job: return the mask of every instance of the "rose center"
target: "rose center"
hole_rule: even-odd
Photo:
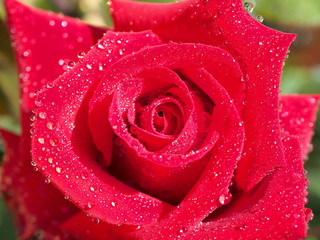
[[[184,111],[184,107],[180,100],[172,96],[164,95],[160,95],[153,97],[143,97],[137,101],[137,125],[148,132],[158,135],[176,135],[180,133],[184,125],[184,119],[183,121]]]

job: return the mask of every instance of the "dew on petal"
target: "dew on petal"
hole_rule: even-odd
[[[264,17],[261,15],[257,15],[256,18],[257,21],[261,23],[264,21]]]

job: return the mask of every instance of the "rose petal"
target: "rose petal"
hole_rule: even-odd
[[[78,53],[82,51],[85,52],[98,40],[107,29],[104,29],[90,26],[80,20],[27,6],[15,0],[5,0],[7,12],[8,23],[19,70],[19,77],[21,81],[22,97],[22,108],[29,111],[35,107],[35,91],[38,91],[44,85],[51,82],[66,70],[70,61],[78,62]],[[40,101],[36,104],[41,105]]]
[[[231,235],[233,239],[304,239],[306,236],[306,229],[309,219],[308,214],[309,210],[304,208],[307,184],[303,169],[303,162],[300,151],[300,144],[297,138],[286,137],[283,141],[287,163],[287,166],[277,169],[265,178],[254,188],[247,192],[240,192],[234,195],[230,204],[214,213],[200,226],[192,232],[181,233],[181,237],[188,239],[229,239]]]
[[[116,225],[109,224],[87,216],[85,213],[81,212],[71,218],[60,227],[74,238],[78,240],[126,240],[135,239],[134,236],[135,231],[140,228],[140,226]]]
[[[285,95],[281,96],[279,112],[280,116],[280,125],[283,130],[284,131],[291,135],[298,137],[300,144],[303,158],[307,158],[307,154],[308,154],[311,148],[311,140],[318,110],[318,103],[320,96],[304,95]]]
[[[35,161],[44,175],[50,178],[59,190],[69,197],[71,201],[84,211],[96,218],[116,224],[124,223],[133,224],[145,224],[156,220],[163,211],[167,211],[170,206],[158,200],[144,194],[125,185],[104,171],[97,163],[98,152],[93,145],[87,123],[88,104],[95,87],[105,72],[100,66],[107,68],[125,54],[129,54],[150,45],[159,44],[159,40],[152,32],[132,33],[118,33],[108,32],[91,51],[87,54],[85,58],[72,69],[61,76],[52,84],[51,88],[43,89],[39,97],[43,101],[43,105],[37,108],[36,113],[37,118],[34,123],[34,132],[32,142],[32,153]],[[99,119],[101,124],[104,119]],[[40,117],[46,114],[46,118]],[[91,121],[95,121],[94,117]]]
[[[269,172],[278,167],[283,166],[285,162],[281,146],[280,131],[277,106],[278,106],[279,84],[282,66],[290,44],[294,40],[295,36],[291,34],[285,34],[265,27],[250,16],[243,8],[241,0],[228,0],[224,1],[216,0],[190,0],[164,4],[157,4],[118,0],[111,0],[112,14],[116,30],[129,30],[140,31],[144,29],[151,29],[164,39],[172,41],[202,43],[219,47],[228,51],[239,62],[246,81],[246,103],[244,116],[246,132],[245,155],[239,163],[236,175],[236,183],[239,188],[249,189],[259,182]],[[228,91],[234,99],[233,94],[244,92],[231,85]],[[264,164],[261,164],[262,159],[264,159]]]
[[[5,141],[6,161],[2,164],[1,183],[1,189],[10,208],[15,215],[15,219],[18,224],[19,235],[21,239],[28,239],[30,236],[40,234],[42,230],[55,235],[61,234],[56,227],[72,215],[78,211],[74,206],[64,199],[60,192],[51,185],[46,183],[42,175],[34,170],[38,168],[34,163],[30,164],[30,157],[29,150],[25,151],[27,148],[30,149],[30,147],[26,142],[18,136],[2,130],[1,131],[2,136]]]

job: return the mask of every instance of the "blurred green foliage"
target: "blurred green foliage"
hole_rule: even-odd
[[[282,80],[282,93],[320,93],[320,0],[314,0],[294,1],[290,0],[247,0],[255,6],[252,16],[263,15],[265,20],[264,24],[273,28],[284,31],[298,34],[297,39],[291,48],[290,58],[288,60],[284,69]],[[18,132],[18,121],[19,117],[18,102],[18,92],[17,75],[14,60],[10,46],[9,36],[5,27],[5,12],[3,6],[3,0],[0,3],[0,115],[0,126],[13,131]],[[89,23],[97,25],[105,25],[112,26],[112,23],[105,0],[94,1],[88,0],[20,0],[23,2],[40,8],[57,12],[61,12],[67,15],[83,19]],[[312,209],[315,215],[314,220],[310,222],[309,240],[320,239],[320,124],[320,120],[318,120],[313,141],[315,149],[310,155],[306,167],[310,181],[309,190],[309,202],[308,207]],[[5,207],[4,202],[0,199],[0,234],[1,240],[15,240],[15,229],[9,214]],[[170,0],[163,0],[160,2],[170,2]]]

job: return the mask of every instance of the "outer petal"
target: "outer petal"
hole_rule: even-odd
[[[246,105],[244,114],[246,133],[245,153],[238,166],[236,177],[236,183],[239,188],[249,189],[259,182],[269,172],[276,168],[285,164],[280,137],[280,129],[277,109],[278,105],[279,82],[284,59],[290,44],[294,40],[294,35],[286,34],[267,28],[256,21],[243,9],[241,0],[227,0],[223,1],[217,0],[190,0],[167,4],[156,4],[116,0],[112,0],[113,17],[116,30],[130,30],[139,31],[145,29],[151,29],[164,39],[183,42],[198,42],[217,46],[230,52],[239,63],[247,79],[246,100]]]
[[[44,174],[63,192],[71,198],[69,199],[86,212],[90,213],[94,217],[116,224],[126,222],[130,224],[140,224],[154,221],[171,206],[131,188],[122,183],[106,172],[97,164],[98,152],[93,146],[87,123],[88,101],[93,93],[95,86],[104,75],[103,67],[107,68],[125,54],[129,54],[147,46],[160,44],[159,38],[150,32],[144,32],[135,34],[129,33],[120,34],[108,32],[101,40],[73,70],[66,73],[56,80],[50,88],[45,89],[40,95],[43,105],[36,110],[37,119],[34,123],[34,128],[32,153],[35,161],[39,166]]]
[[[320,96],[310,95],[285,95],[281,97],[280,106],[282,107],[279,109],[280,117],[280,125],[283,131],[287,132],[290,135],[296,136],[299,140],[301,151],[303,158],[307,158],[307,155],[311,148],[311,140],[318,110],[318,103]]]
[[[74,239],[81,240],[131,240],[138,239],[135,236],[135,232],[141,227],[139,226],[117,225],[110,224],[90,217],[88,217],[85,213],[81,212],[80,213],[71,218],[62,225],[62,229],[72,236]]]
[[[82,51],[86,52],[102,35],[107,30],[92,27],[79,20],[50,12],[37,9],[22,4],[15,0],[5,0],[7,10],[8,24],[13,43],[14,50],[18,64],[19,72],[19,77],[21,81],[22,99],[22,108],[25,110],[30,110],[35,107],[34,101],[35,99],[35,91],[39,91],[42,86],[58,77],[62,73],[67,70],[67,65],[69,61],[78,61],[78,52]]]
[[[299,142],[297,139],[289,137],[283,140],[287,162],[287,166],[276,170],[272,173],[264,178],[260,183],[248,192],[241,192],[233,196],[231,203],[215,212],[205,220],[203,224],[197,228],[192,232],[181,232],[180,239],[195,239],[199,240],[210,239],[219,239],[223,240],[232,239],[270,239],[281,240],[286,239],[295,240],[302,239],[306,237],[307,222],[309,221],[309,210],[304,208],[307,184],[303,171],[303,160],[301,156]]]
[[[34,163],[31,166],[30,159],[29,150],[21,153],[21,150],[31,147],[28,145],[22,146],[27,143],[17,136],[7,132],[1,131],[3,139],[5,140],[6,160],[2,167],[1,185],[1,189],[9,206],[13,212],[18,226],[19,234],[21,239],[27,239],[32,236],[40,236],[44,230],[49,235],[51,234],[56,236],[61,234],[58,226],[69,217],[74,214],[77,210],[74,206],[64,199],[62,195],[52,186],[46,183]]]
[[[34,102],[35,91],[37,91],[44,85],[50,82],[65,71],[68,61],[77,61],[77,56],[80,51],[87,51],[90,47],[107,30],[91,27],[80,21],[57,14],[32,8],[24,5],[14,0],[5,0],[9,26],[19,70],[19,77],[21,81],[22,114],[21,119],[22,130],[21,143],[14,156],[4,166],[4,179],[11,178],[14,183],[11,187],[14,194],[10,198],[14,202],[18,201],[20,206],[17,211],[23,213],[24,220],[20,220],[22,238],[27,237],[31,234],[39,235],[41,232],[35,230],[40,228],[46,230],[46,238],[49,239],[59,233],[50,231],[57,228],[58,225],[76,211],[75,207],[64,199],[62,195],[52,186],[44,183],[44,179],[40,173],[36,172],[30,164],[31,160],[30,150],[31,146],[30,132],[31,116],[30,111],[37,105],[41,105],[41,102]],[[50,209],[54,211],[43,210],[45,209]],[[33,166],[37,163],[32,162]]]

